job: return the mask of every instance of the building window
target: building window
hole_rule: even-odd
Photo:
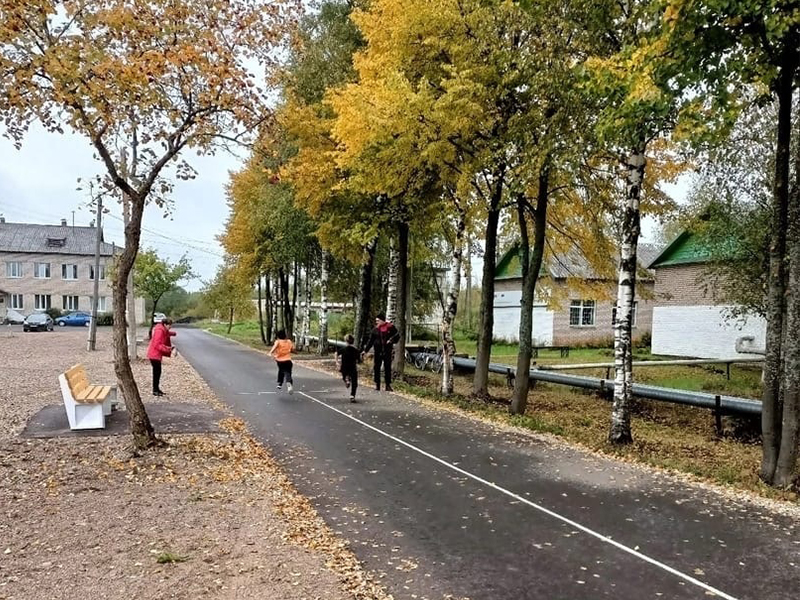
[[[585,326],[595,326],[595,316],[596,304],[594,300],[572,300],[570,307],[570,326],[582,327]]]
[[[98,303],[97,308],[98,312],[106,312],[107,310],[107,298],[105,297],[98,297]]]
[[[39,294],[35,294],[35,310],[46,310],[51,308],[51,295]]]
[[[78,310],[79,302],[79,296],[66,296],[62,296],[62,306],[63,310],[67,310],[74,311]]]
[[[10,309],[19,310],[25,309],[24,308],[23,294],[10,294]]]
[[[51,276],[50,263],[34,263],[34,277],[36,278],[49,279]]]
[[[106,274],[105,265],[99,265],[99,280],[106,280]],[[94,266],[89,266],[89,279],[93,281],[95,277],[94,272]]]
[[[78,280],[78,266],[75,264],[62,264],[62,279],[67,280]]]
[[[22,262],[6,262],[7,270],[7,278],[22,278]]]

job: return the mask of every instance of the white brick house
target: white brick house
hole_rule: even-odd
[[[709,257],[700,240],[689,232],[683,232],[651,262],[650,267],[655,273],[655,303],[652,320],[652,353],[671,356],[720,359],[742,356],[734,350],[737,337],[752,336],[757,347],[765,347],[766,321],[757,315],[741,319],[731,318],[731,310],[736,308],[718,297],[709,280],[706,267]]]
[[[58,226],[21,223],[8,223],[0,216],[0,322],[4,321],[9,310],[25,315],[54,308],[64,311],[91,311],[94,280],[94,257],[97,231],[95,227],[77,226],[68,226],[65,219]],[[102,312],[111,312],[112,294],[106,270],[115,251],[113,244],[101,242],[100,255],[98,310]],[[137,301],[137,318],[140,322],[144,319],[143,302]]]
[[[552,346],[613,345],[613,319],[616,294],[616,262],[611,260],[605,265],[605,273],[597,272],[577,251],[567,256],[547,256],[543,264],[538,285],[550,297],[549,301],[536,297],[532,311],[533,325],[532,339],[535,346]],[[518,341],[521,310],[522,282],[518,246],[512,246],[499,260],[495,272],[494,315],[493,338],[513,342]],[[652,273],[643,268],[657,252],[656,246],[642,243],[639,247],[639,271],[633,318],[633,335],[636,340],[649,333],[651,328],[653,287]]]

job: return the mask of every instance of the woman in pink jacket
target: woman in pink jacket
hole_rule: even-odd
[[[151,363],[153,375],[153,396],[162,396],[165,394],[160,389],[160,382],[162,367],[162,361],[163,357],[175,356],[175,350],[171,344],[171,336],[176,335],[176,332],[171,330],[172,322],[169,318],[165,318],[153,328],[151,339],[148,349],[147,356]]]

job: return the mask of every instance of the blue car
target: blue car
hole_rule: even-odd
[[[91,320],[91,316],[89,313],[77,311],[79,312],[72,312],[57,318],[55,322],[59,327],[70,326],[89,326]]]

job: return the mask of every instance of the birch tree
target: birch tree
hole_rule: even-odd
[[[1,0],[0,7],[0,115],[8,136],[20,145],[30,124],[36,121],[50,132],[74,131],[88,140],[106,170],[105,184],[130,200],[131,218],[125,229],[125,246],[118,263],[113,289],[115,373],[126,404],[135,445],[139,450],[158,443],[132,374],[125,337],[127,281],[139,248],[142,215],[147,202],[165,203],[171,187],[163,175],[189,147],[201,153],[210,151],[224,139],[241,138],[269,113],[266,90],[256,84],[256,76],[245,65],[257,62],[272,70],[275,54],[290,21],[289,5],[270,1],[229,2],[220,0],[175,2],[164,0],[110,0],[32,1]],[[124,173],[123,152],[135,150],[136,172]],[[177,176],[188,177],[193,173],[186,163],[178,163]]]
[[[319,328],[318,351],[320,356],[326,355],[328,351],[328,297],[329,275],[329,255],[323,251],[320,266],[321,270],[320,283],[320,295]]]

